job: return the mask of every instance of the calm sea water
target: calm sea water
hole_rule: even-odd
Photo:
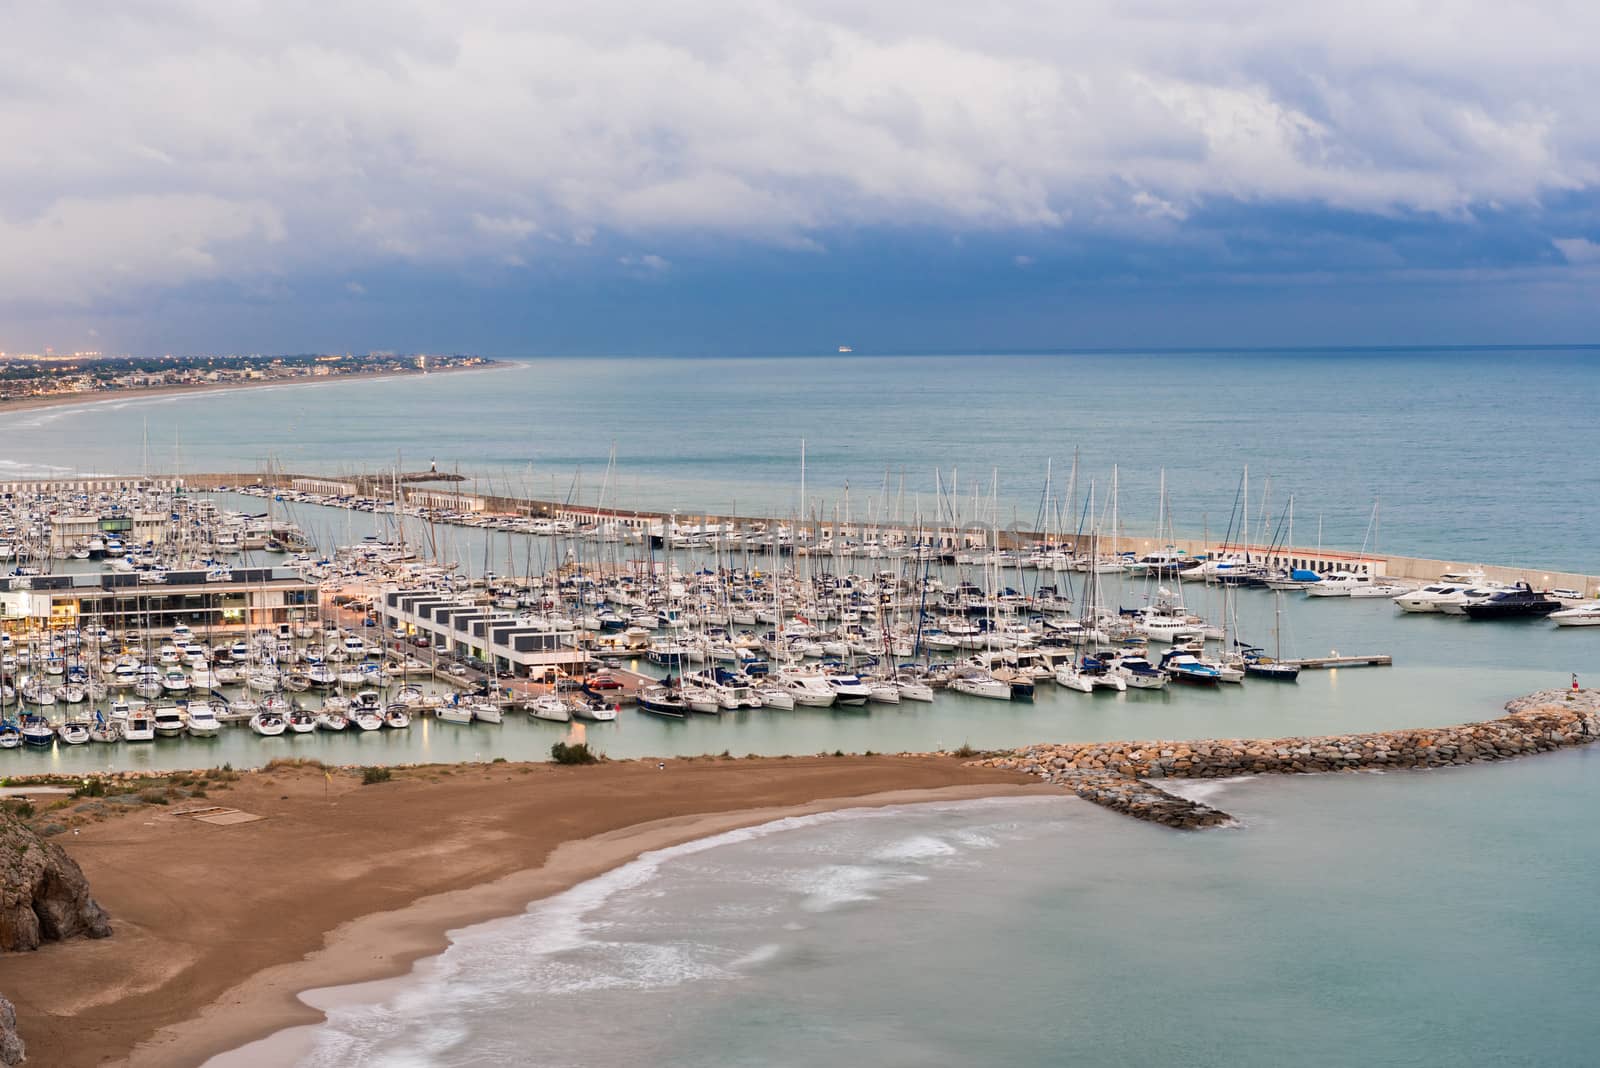
[[[1428,773],[1289,779],[1225,786],[1212,799],[1246,820],[1238,830],[1183,836],[1122,819],[1071,799],[985,802],[826,816],[743,832],[654,855],[503,922],[459,933],[452,948],[370,1003],[335,1009],[306,1065],[921,1065],[1115,1063],[1136,1065],[1593,1064],[1600,928],[1588,903],[1600,868],[1595,754],[1575,751],[1496,767]],[[460,467],[484,488],[653,508],[793,514],[798,504],[800,439],[807,441],[809,509],[828,516],[936,515],[935,486],[951,487],[966,519],[998,471],[999,522],[1036,522],[1049,458],[1059,493],[1074,451],[1103,498],[1116,465],[1123,528],[1154,533],[1158,473],[1164,466],[1179,530],[1221,530],[1247,463],[1254,501],[1296,498],[1299,542],[1360,547],[1381,498],[1380,547],[1396,552],[1596,571],[1591,507],[1600,489],[1600,357],[1591,352],[1358,352],[723,360],[530,360],[490,373],[132,401],[0,416],[5,471],[24,473],[235,468],[341,472],[390,465]],[[611,756],[997,746],[1049,739],[1279,735],[1447,723],[1490,714],[1508,697],[1600,671],[1600,634],[1400,616],[1385,602],[1287,599],[1285,652],[1393,652],[1395,668],[1303,674],[1300,684],[1115,697],[1042,692],[1033,705],[960,699],[860,713],[762,712],[665,724],[631,713],[587,736]],[[498,729],[423,723],[400,735],[259,739],[248,733],[117,750],[126,766],[252,765],[289,753],[358,763],[541,756],[564,729],[512,719]],[[367,533],[370,518],[306,508],[295,516],[327,542]],[[93,767],[108,755],[89,747],[0,760],[20,770]],[[452,531],[445,555],[495,565],[506,547]],[[1246,592],[1239,609],[1246,636],[1268,642],[1272,600]]]
[[[1075,450],[1080,457],[1080,492],[1093,477],[1103,503],[1116,465],[1122,527],[1137,537],[1155,534],[1159,472],[1166,468],[1174,521],[1181,532],[1224,531],[1244,466],[1250,465],[1254,524],[1295,494],[1298,542],[1334,546],[1358,548],[1367,540],[1374,502],[1380,502],[1377,546],[1405,554],[1583,570],[1597,567],[1586,518],[1600,492],[1600,356],[1596,351],[1339,350],[1326,352],[722,359],[528,359],[501,371],[136,400],[0,416],[7,445],[0,469],[20,473],[125,470],[259,470],[269,454],[280,470],[338,472],[437,463],[476,477],[478,486],[559,498],[655,509],[791,515],[799,508],[800,442],[806,440],[808,511],[820,515],[938,517],[937,488],[952,489],[962,520],[974,517],[998,474],[998,522],[1033,526],[1040,515],[1047,463],[1053,460],[1055,494],[1062,495]],[[1082,501],[1060,507],[1075,524]]]
[[[1576,752],[1506,766],[1435,773],[1320,777],[1211,786],[1211,799],[1244,818],[1240,829],[1185,836],[1125,820],[1072,799],[1000,800],[850,812],[785,821],[656,853],[507,920],[455,933],[451,949],[375,995],[347,990],[300,1063],[305,1066],[660,1065],[1128,1065],[1591,1065],[1598,1032],[1589,1001],[1600,976],[1600,926],[1584,890],[1600,877],[1600,840],[1590,832],[1599,755]]]

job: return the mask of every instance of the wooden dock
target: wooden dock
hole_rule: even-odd
[[[1329,669],[1347,667],[1392,666],[1393,659],[1391,654],[1374,654],[1372,655],[1332,655],[1324,657],[1286,658],[1280,662],[1306,669]]]

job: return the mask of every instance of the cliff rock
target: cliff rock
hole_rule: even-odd
[[[0,812],[0,951],[33,950],[44,940],[61,940],[83,936],[97,939],[111,934],[108,915],[90,896],[88,884],[78,864],[57,845],[39,838],[34,831],[11,814]]]

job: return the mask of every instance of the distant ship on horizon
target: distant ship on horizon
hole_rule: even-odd
[[[848,345],[841,345],[837,348],[838,353],[844,354],[853,353],[853,348]]]

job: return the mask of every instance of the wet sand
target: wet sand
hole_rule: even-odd
[[[397,771],[395,781],[363,787],[355,775],[300,768],[254,772],[203,800],[145,807],[88,828],[62,842],[83,867],[98,900],[111,912],[115,935],[103,941],[51,945],[36,953],[0,958],[0,989],[14,1000],[32,1064],[185,1066],[322,1016],[296,996],[303,990],[393,977],[446,947],[448,930],[519,912],[531,901],[569,888],[654,849],[783,817],[840,808],[1057,790],[1018,773],[965,766],[954,758],[816,757],[754,760],[680,759],[566,768],[543,764],[464,765]],[[172,811],[206,804],[224,805],[263,817],[254,822],[215,827]]]

